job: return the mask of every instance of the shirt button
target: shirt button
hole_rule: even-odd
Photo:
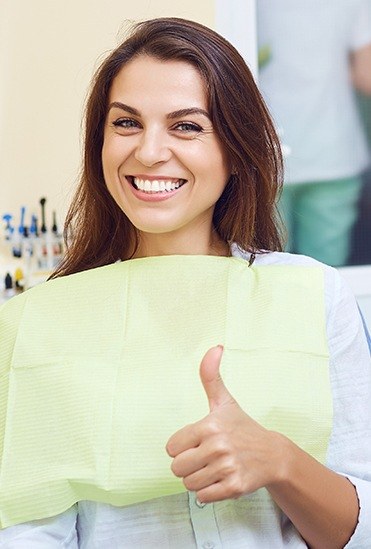
[[[213,549],[215,546],[215,544],[211,541],[207,541],[202,545],[203,549]]]
[[[206,503],[204,503],[200,502],[198,498],[196,498],[195,502],[197,506],[197,507],[202,508],[204,508],[206,505]],[[207,549],[208,549],[208,547],[204,548]],[[214,546],[215,545],[211,546],[214,547]],[[210,549],[212,549],[211,547]]]

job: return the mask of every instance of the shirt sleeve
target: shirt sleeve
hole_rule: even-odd
[[[365,46],[371,43],[371,0],[358,0],[356,7],[356,11],[353,25],[350,37],[350,49],[353,51],[360,49]]]
[[[366,549],[370,547],[371,533],[371,358],[362,320],[355,299],[344,281],[335,269],[326,268],[327,327],[330,358],[330,373],[333,398],[333,425],[327,459],[328,467],[348,478],[356,488],[360,509],[357,527],[345,549]]]
[[[78,549],[78,542],[76,526],[77,504],[66,511],[56,516],[44,519],[36,520],[8,527],[0,530],[0,549],[22,549],[34,547],[40,549],[62,549]]]
[[[370,352],[371,354],[371,337],[369,332],[368,327],[364,318],[360,309],[360,313],[362,320],[362,321],[364,328]]]

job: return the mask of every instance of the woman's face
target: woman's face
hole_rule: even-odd
[[[147,235],[172,233],[176,236],[187,231],[211,235],[213,210],[216,202],[222,194],[230,174],[230,169],[226,154],[208,116],[207,99],[202,79],[193,65],[180,61],[160,61],[144,55],[134,59],[124,66],[113,81],[109,97],[109,109],[105,125],[102,157],[104,176],[109,191],[116,202],[136,228]]]

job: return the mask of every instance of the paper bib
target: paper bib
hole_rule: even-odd
[[[172,474],[165,446],[170,436],[185,425],[199,420],[208,413],[208,402],[198,375],[200,362],[207,349],[218,344],[224,345],[221,372],[226,386],[245,411],[267,428],[281,432],[322,462],[325,458],[332,421],[332,403],[329,376],[323,290],[323,271],[317,267],[273,266],[249,267],[244,259],[206,256],[165,256],[131,260],[57,279],[36,287],[4,305],[0,312],[0,527],[59,514],[79,500],[94,500],[122,506],[186,490],[181,481]]]

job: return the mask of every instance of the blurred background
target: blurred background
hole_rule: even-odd
[[[215,27],[215,1],[211,0],[179,2],[168,0],[152,1],[144,0],[39,0],[1,0],[0,6],[0,213],[2,220],[2,232],[0,236],[0,281],[4,283],[8,272],[14,279],[25,278],[19,284],[27,287],[45,279],[61,256],[63,243],[61,236],[64,218],[78,178],[81,158],[81,123],[85,100],[92,75],[109,52],[124,39],[125,33],[134,21],[161,16],[178,16],[196,20],[211,27]]]
[[[81,123],[85,98],[92,75],[102,60],[123,38],[131,22],[160,16],[177,16],[199,21],[226,36],[241,52],[251,67],[273,116],[284,146],[286,167],[285,192],[279,205],[288,227],[287,250],[311,255],[342,270],[353,286],[356,278],[357,291],[364,303],[371,297],[371,183],[370,159],[371,139],[371,0],[235,0],[135,0],[1,0],[0,5],[0,204],[1,225],[0,244],[0,300],[44,280],[63,254],[63,221],[78,178],[81,155]]]
[[[258,0],[257,5],[257,37],[259,48],[259,81],[262,92],[286,146],[285,187],[279,204],[288,232],[287,251],[308,255],[333,266],[371,263],[370,145],[371,97],[371,0],[307,0],[300,2],[293,0]]]
[[[280,134],[285,155],[285,180],[279,208],[287,229],[286,251],[308,255],[339,269],[348,281],[370,326],[371,323],[371,177],[370,162],[371,140],[371,0],[258,0],[256,4],[257,12],[257,33],[259,68],[259,85]]]

